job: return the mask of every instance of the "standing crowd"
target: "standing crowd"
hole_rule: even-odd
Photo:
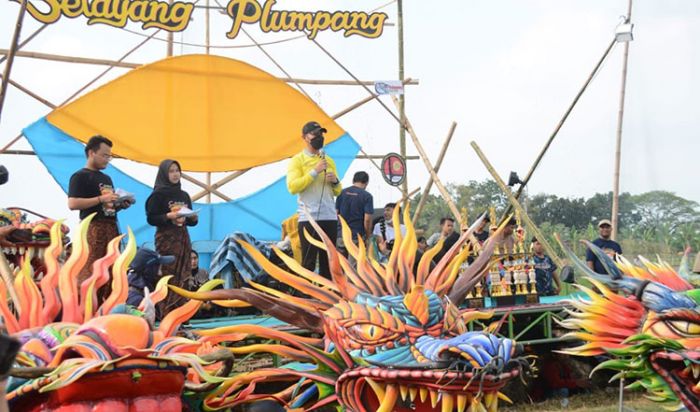
[[[312,120],[303,126],[301,134],[305,147],[289,161],[286,180],[289,193],[297,195],[298,203],[296,227],[290,228],[291,221],[282,225],[287,232],[297,231],[300,244],[300,256],[295,256],[305,268],[330,279],[329,261],[325,252],[306,239],[305,232],[320,241],[320,237],[311,223],[311,218],[331,241],[347,256],[346,245],[339,233],[338,216],[342,216],[349,226],[354,244],[375,242],[381,259],[388,259],[396,236],[393,213],[398,204],[389,203],[384,206],[384,215],[374,222],[374,199],[367,189],[369,175],[363,171],[355,173],[351,186],[342,189],[334,160],[324,152],[325,128]],[[198,268],[198,256],[192,246],[187,228],[198,224],[198,215],[192,211],[192,199],[181,187],[182,167],[177,160],[166,159],[160,163],[152,192],[144,204],[148,223],[156,228],[155,251],[140,248],[129,272],[130,301],[137,302],[144,297],[144,288],[153,289],[162,272],[173,276],[169,284],[190,289],[198,287],[209,278],[205,270]],[[109,175],[103,173],[112,158],[112,142],[103,136],[93,136],[85,146],[86,166],[71,176],[68,194],[68,205],[71,210],[79,210],[81,220],[95,214],[87,230],[87,240],[90,246],[89,258],[78,278],[80,284],[92,274],[93,263],[106,254],[108,242],[118,236],[117,213],[132,206],[135,202],[134,197],[117,191]],[[534,265],[537,275],[537,290],[543,294],[558,294],[560,287],[555,265],[551,258],[545,255],[540,243],[533,237],[532,243]],[[453,217],[445,217],[440,220],[440,230],[427,238],[420,236],[417,262],[422,254],[442,240],[442,247],[433,260],[437,263],[459,238]],[[606,219],[599,223],[600,238],[592,242],[612,256],[622,253],[621,246],[610,238],[610,222]],[[488,239],[492,226],[487,216],[473,234],[481,244]],[[500,241],[504,250],[515,245],[512,236],[516,224],[513,220],[507,224]],[[169,293],[168,299],[160,304],[159,311],[163,314],[182,304],[182,297]],[[591,269],[599,273],[607,273],[598,258],[589,249],[586,262]],[[110,292],[108,285],[100,291],[98,299],[104,300]],[[398,227],[403,235],[406,227],[399,223]]]

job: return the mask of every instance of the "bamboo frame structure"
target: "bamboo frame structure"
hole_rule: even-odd
[[[462,228],[464,222],[462,216],[454,201],[432,166],[429,159],[408,119],[406,118],[404,125],[421,157],[426,168],[430,174],[434,182],[448,206]],[[394,103],[398,109],[400,102],[395,96],[391,96]]]
[[[21,32],[23,20],[27,9],[28,0],[20,0],[20,8],[16,22],[15,30],[12,37],[10,49],[7,56],[7,61],[0,86],[0,119],[2,114],[5,98],[7,94],[7,89],[11,71],[16,53],[19,47],[19,37]]]
[[[613,48],[617,40],[613,39],[609,44],[601,57],[587,79],[562,117],[535,160],[515,195],[515,199],[519,199],[525,187],[528,183],[542,159],[560,130],[566,121],[581,97],[592,81],[596,74],[600,69],[603,63]],[[501,218],[501,221],[511,213],[512,206],[508,205]]]
[[[398,36],[398,76],[400,81],[404,81],[404,30],[403,7],[403,0],[397,0],[397,22],[398,28],[397,32]],[[405,110],[405,93],[402,93],[399,97],[399,115],[401,120],[400,124],[399,133],[400,153],[401,157],[405,159],[407,154],[406,149],[406,131],[403,125],[406,121]],[[407,196],[408,188],[408,174],[407,172],[402,184],[402,192],[404,196]]]
[[[123,62],[106,59],[89,58],[83,57],[69,56],[47,53],[27,51],[18,51],[15,57],[31,58],[43,60],[96,65],[103,65],[116,67],[134,69],[143,65],[138,63]],[[285,77],[279,77],[280,80],[289,83],[294,83],[314,85],[343,86],[373,86],[376,82],[369,80],[360,80],[359,82],[352,80],[309,79]],[[409,85],[419,85],[419,79],[410,79],[404,84]],[[9,49],[0,49],[0,56],[9,55]]]
[[[548,241],[539,230],[539,229],[530,218],[526,211],[519,203],[517,198],[513,195],[479,147],[473,140],[470,144],[487,170],[492,176],[499,187],[506,196],[512,207],[518,212],[525,223],[535,235],[537,239],[543,246],[546,251],[560,268],[564,267],[564,263],[559,257],[554,249]]]
[[[57,105],[8,78],[8,83],[52,109],[65,105],[107,73],[114,68],[134,69],[143,64],[124,61],[128,56],[154,37],[162,30],[157,30],[124,55],[118,60],[81,57],[19,50],[48,25],[44,25],[16,47],[15,51],[0,48],[0,61],[15,56],[19,57],[78,64],[101,65],[109,66],[106,70],[73,94],[63,102]],[[294,83],[300,91],[309,97],[308,93],[302,88],[301,84],[343,86],[360,86],[366,89],[370,95],[333,116],[334,120],[361,106],[366,103],[375,99],[387,109],[392,116],[396,117],[380,99],[378,95],[372,92],[367,86],[373,85],[375,81],[360,80],[350,73],[354,80],[327,80],[294,78],[268,53],[264,50],[262,46],[247,33],[245,33],[254,43],[285,75],[279,79],[288,83]],[[211,173],[207,172],[205,176],[206,183],[188,174],[183,173],[182,178],[203,189],[194,195],[193,200],[197,200],[207,196],[207,202],[211,201],[212,193],[225,201],[231,201],[230,197],[217,190],[248,171],[248,169],[233,172],[215,183],[211,183]],[[35,155],[32,150],[8,150],[22,137],[21,133],[0,149],[0,154]],[[207,55],[209,52],[210,29],[209,8],[207,6],[205,20],[205,36]],[[382,156],[369,156],[364,150],[360,149],[362,154],[357,157],[369,160],[377,170],[381,171],[381,168],[374,159]],[[169,33],[166,55],[171,56],[173,52],[174,39]],[[420,81],[409,78],[402,79],[403,85],[417,85]],[[314,41],[320,48],[339,64],[321,45]],[[417,156],[409,156],[408,159],[417,159]],[[404,191],[403,198],[407,195]]]
[[[438,173],[445,155],[446,153],[457,125],[457,123],[453,122],[450,127],[448,134],[442,146],[436,162],[434,170],[436,174]],[[417,206],[414,212],[413,219],[412,217],[413,222],[417,222],[420,217],[428,195],[432,187],[433,183],[433,179],[431,174]],[[468,218],[464,216],[465,221],[464,224],[467,224],[466,219]]]
[[[611,236],[611,240],[616,240],[619,226],[619,201],[620,179],[621,152],[622,138],[622,130],[624,114],[626,90],[627,75],[629,51],[629,41],[624,43],[623,62],[621,77],[621,87],[619,101],[619,106],[617,120],[615,157],[614,165],[613,188],[611,218],[612,227]],[[631,22],[632,4],[632,0],[628,0],[628,6],[626,20],[627,23]]]

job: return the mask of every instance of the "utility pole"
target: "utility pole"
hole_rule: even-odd
[[[399,75],[399,79],[403,84],[404,78],[404,41],[403,18],[403,4],[402,0],[397,0],[398,16],[397,21],[398,29]],[[399,129],[400,147],[400,154],[407,166],[409,165],[405,161],[407,153],[406,152],[406,133],[405,126],[406,122],[405,111],[405,87],[403,92],[399,97],[399,110],[400,122],[401,124]],[[408,192],[408,167],[406,168],[406,176],[403,181],[401,189],[403,198],[407,198]]]
[[[622,126],[623,122],[627,74],[629,47],[630,41],[625,41],[624,46],[623,63],[618,115],[617,123],[615,156],[614,169],[614,176],[612,202],[612,210],[611,214],[612,228],[611,239],[616,241],[619,224],[619,191],[621,152]],[[632,0],[628,0],[628,8],[625,23],[631,24]]]

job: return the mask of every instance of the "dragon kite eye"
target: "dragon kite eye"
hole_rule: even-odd
[[[667,323],[672,330],[677,333],[684,336],[693,335],[700,335],[700,324],[692,322],[681,320],[676,320],[674,321],[667,321]]]
[[[398,333],[378,325],[367,323],[362,324],[357,324],[347,329],[348,337],[358,343],[363,344],[371,342],[377,343],[378,342],[382,343],[394,339],[398,337]]]
[[[371,340],[375,340],[380,338],[385,332],[384,328],[376,325],[370,324],[364,324],[360,325],[357,325],[353,328],[362,339]]]

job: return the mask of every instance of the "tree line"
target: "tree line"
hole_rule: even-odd
[[[625,256],[643,255],[652,259],[657,255],[673,264],[677,264],[684,249],[689,246],[695,251],[700,250],[700,204],[667,191],[652,191],[640,194],[621,193],[619,201],[619,219],[618,240],[622,244]],[[521,203],[526,209],[530,217],[545,235],[553,239],[553,233],[558,233],[580,257],[586,249],[578,242],[583,239],[592,240],[597,237],[596,223],[602,219],[610,218],[612,203],[612,192],[596,194],[588,198],[582,197],[567,198],[551,194],[541,193],[521,198]],[[494,181],[473,181],[460,185],[451,184],[447,187],[458,208],[466,208],[470,223],[493,205],[499,218],[508,204],[506,197]],[[415,225],[429,234],[439,230],[440,217],[451,216],[450,209],[440,196],[428,195],[422,214]],[[421,195],[412,201],[411,210],[415,210]]]

